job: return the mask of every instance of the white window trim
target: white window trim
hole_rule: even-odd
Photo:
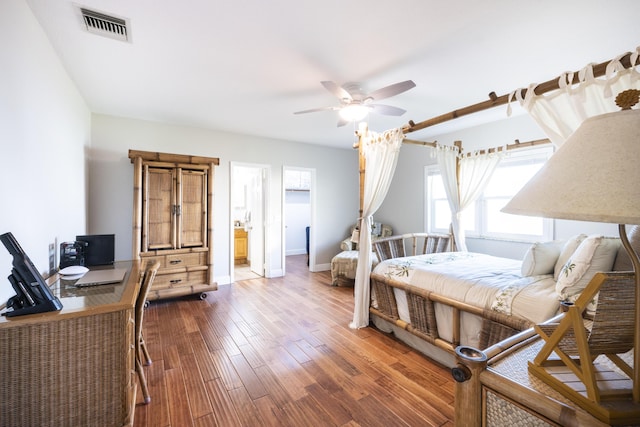
[[[469,238],[484,239],[506,241],[529,242],[553,240],[554,230],[555,220],[548,218],[542,218],[543,235],[534,235],[490,232],[486,232],[485,205],[484,193],[475,203],[476,212],[481,214],[475,216],[475,230],[465,229],[465,235]],[[433,202],[430,197],[429,190],[428,179],[430,175],[439,175],[440,171],[437,164],[424,166],[424,227],[428,232],[441,233],[448,233],[450,229],[435,228],[432,223],[432,215],[431,211]],[[552,154],[552,146],[546,146],[520,150],[509,154],[497,168],[503,167],[516,161],[530,161],[538,159],[547,158]]]

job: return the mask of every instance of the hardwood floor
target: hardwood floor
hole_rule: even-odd
[[[347,327],[352,318],[353,288],[330,286],[330,272],[310,273],[306,265],[306,255],[287,257],[287,275],[281,278],[248,280],[222,286],[202,301],[192,297],[152,302],[145,314],[143,333],[154,363],[145,369],[152,401],[145,406],[138,391],[134,426],[453,426],[453,380],[448,369],[434,363],[403,344],[373,328],[354,330]]]

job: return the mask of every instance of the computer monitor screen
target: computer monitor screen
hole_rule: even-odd
[[[88,267],[102,265],[109,265],[114,263],[115,251],[115,234],[102,234],[100,235],[80,235],[76,236],[76,241],[86,242],[88,244],[85,248],[85,263],[84,265]]]

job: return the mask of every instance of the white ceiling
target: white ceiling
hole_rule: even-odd
[[[564,71],[577,70],[590,62],[602,62],[640,46],[637,18],[640,14],[640,0],[484,0],[320,0],[76,0],[26,0],[92,112],[213,129],[264,137],[349,148],[354,141],[354,125],[337,128],[337,112],[329,111],[294,116],[294,111],[339,104],[337,99],[320,85],[320,81],[360,82],[365,92],[411,78],[418,87],[382,102],[408,110],[402,117],[369,116],[369,128],[379,131],[426,119],[487,99],[490,91],[501,95],[534,82],[544,82]],[[84,32],[77,5],[131,20],[131,43],[127,43]],[[411,135],[411,139],[425,139],[444,130],[443,124]],[[458,119],[446,126],[468,126],[474,118]]]

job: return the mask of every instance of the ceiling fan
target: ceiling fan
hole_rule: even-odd
[[[355,83],[347,83],[341,86],[331,81],[322,81],[321,83],[325,88],[339,99],[341,105],[337,106],[323,107],[295,112],[294,114],[300,114],[323,111],[339,111],[340,115],[337,125],[339,128],[352,121],[362,120],[368,113],[373,112],[384,115],[399,116],[405,113],[406,110],[389,105],[373,103],[380,100],[394,96],[404,92],[416,86],[412,79],[387,86],[369,93],[364,93],[361,89],[359,84]]]

